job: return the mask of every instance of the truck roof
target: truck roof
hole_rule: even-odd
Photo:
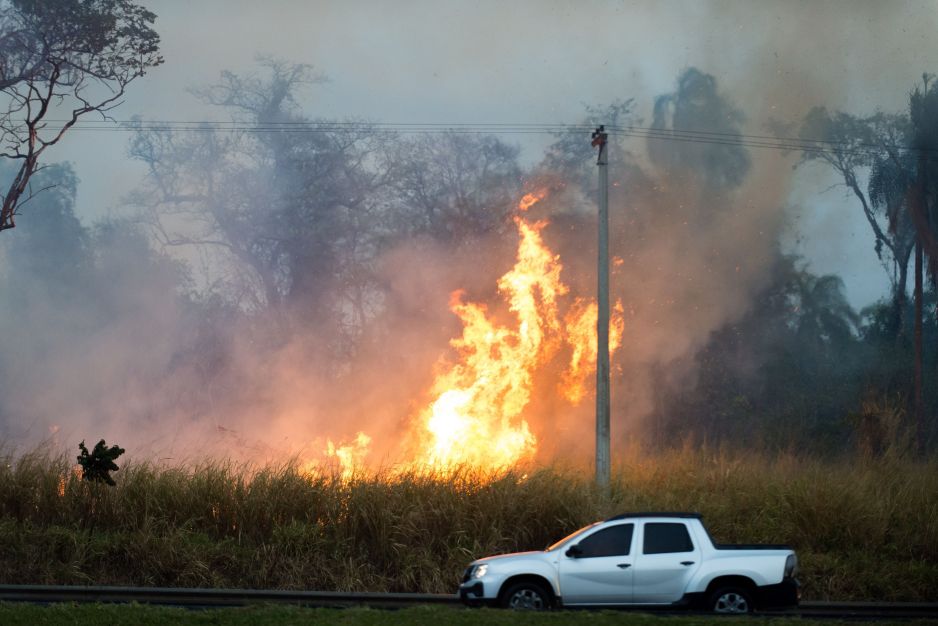
[[[606,522],[631,518],[652,517],[664,517],[688,519],[701,519],[702,517],[700,513],[682,512],[636,512],[632,513],[625,513],[608,518]]]

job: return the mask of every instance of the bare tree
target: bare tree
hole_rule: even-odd
[[[0,231],[13,228],[19,208],[42,189],[33,189],[30,184],[46,150],[60,141],[84,114],[96,113],[107,119],[107,112],[120,104],[128,84],[163,61],[158,52],[159,36],[151,27],[156,15],[129,0],[0,0],[0,152],[0,156],[18,163],[11,185],[3,195],[0,210]],[[54,113],[60,114],[63,119],[52,119]]]
[[[397,215],[400,219],[399,235],[427,234],[441,241],[464,242],[488,233],[496,232],[510,222],[507,218],[522,186],[522,170],[518,163],[519,149],[490,135],[477,136],[450,132],[437,135],[421,136],[401,142],[396,153],[399,171],[394,184],[397,197]]]
[[[614,101],[610,104],[602,106],[587,106],[583,118],[578,125],[556,134],[555,140],[546,150],[537,171],[545,173],[556,173],[565,181],[576,185],[595,198],[597,185],[595,148],[582,138],[596,127],[602,124],[611,130],[636,124],[633,99]],[[626,148],[626,138],[613,132],[610,138],[607,151],[613,180],[613,192],[622,187],[619,183],[634,176],[642,178],[635,165],[636,159]]]
[[[381,193],[397,170],[388,148],[392,136],[361,122],[330,122],[304,117],[294,97],[302,86],[322,80],[310,67],[261,58],[261,74],[223,73],[218,84],[193,92],[204,101],[224,108],[248,132],[206,127],[199,134],[147,128],[142,121],[131,143],[130,153],[150,170],[145,184],[132,200],[142,208],[144,219],[161,245],[189,248],[207,260],[211,282],[221,286],[229,300],[248,310],[272,313],[271,319],[287,322],[291,313],[334,330],[338,352],[346,352],[347,340],[360,333],[369,314],[371,291],[367,270],[382,236],[382,209],[388,195]]]

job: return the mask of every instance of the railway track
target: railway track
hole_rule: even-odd
[[[27,585],[0,585],[0,601],[7,602],[55,603],[64,602],[143,603],[197,608],[232,607],[269,603],[301,605],[315,607],[338,607],[365,606],[377,608],[400,608],[418,605],[449,605],[455,608],[461,606],[455,595],[442,594],[394,593],[362,593],[307,591],[136,587]],[[762,612],[766,616],[818,617],[865,620],[938,618],[938,603],[821,602],[804,602],[796,609]],[[662,611],[670,615],[679,614],[673,611]]]

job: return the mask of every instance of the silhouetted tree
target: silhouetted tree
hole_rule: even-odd
[[[589,142],[590,130],[603,124],[610,132],[607,150],[610,171],[611,197],[623,183],[635,162],[626,147],[627,139],[617,130],[634,124],[634,99],[614,101],[606,106],[587,106],[584,117],[576,127],[558,133],[554,142],[547,149],[538,170],[549,174],[558,173],[565,184],[577,185],[594,197],[597,183],[596,160],[596,148]]]
[[[104,483],[111,486],[117,485],[109,472],[120,470],[114,461],[126,451],[115,444],[109,448],[103,438],[94,447],[90,454],[83,441],[79,444],[80,454],[77,458],[78,463],[82,471],[82,479],[91,482]]]
[[[908,204],[916,232],[915,285],[915,406],[916,444],[919,454],[924,453],[926,445],[926,422],[923,384],[924,374],[923,305],[923,258],[927,253],[933,289],[938,282],[938,191],[938,166],[935,162],[938,148],[938,87],[929,75],[924,74],[922,87],[914,89],[910,96],[909,113],[912,130],[912,146],[916,151],[916,171],[915,182],[910,189]],[[901,157],[893,151],[892,158],[899,165]]]
[[[393,184],[399,203],[396,209],[398,225],[395,229],[400,234],[428,234],[439,240],[454,243],[471,240],[480,235],[497,231],[510,222],[506,218],[512,211],[520,194],[523,173],[518,162],[519,149],[489,135],[477,136],[452,132],[439,135],[426,135],[402,141],[397,148],[396,157],[400,166]]]
[[[741,127],[745,119],[743,113],[718,91],[716,78],[695,68],[689,68],[679,75],[675,92],[660,96],[655,100],[652,127],[657,137],[647,139],[649,156],[658,169],[662,171],[673,185],[679,185],[686,181],[702,183],[707,193],[729,189],[740,185],[750,169],[751,161],[747,149],[738,143],[741,139]],[[701,141],[687,135],[687,131],[719,134],[719,141]]]
[[[19,207],[41,190],[31,186],[30,181],[47,149],[56,144],[81,117],[94,112],[103,116],[120,103],[128,84],[162,61],[158,53],[159,37],[151,27],[156,15],[129,0],[3,0],[0,5],[0,157],[15,161],[18,168],[0,203],[0,231],[14,227]],[[66,110],[64,123],[49,120],[48,113],[62,108]]]
[[[914,165],[905,156],[897,161],[888,153],[891,146],[902,145],[908,141],[910,131],[909,120],[906,116],[878,113],[865,119],[840,112],[829,112],[823,108],[813,108],[803,121],[798,134],[810,149],[803,151],[799,166],[810,162],[822,162],[836,172],[845,186],[859,202],[864,216],[874,233],[874,248],[890,277],[892,288],[892,316],[889,326],[893,337],[897,338],[904,329],[903,316],[907,295],[907,278],[909,261],[915,242],[914,227],[906,207],[907,185],[914,173]],[[870,178],[865,186],[864,177]]]
[[[757,294],[747,314],[717,330],[696,358],[700,373],[695,385],[669,392],[659,400],[657,420],[661,420],[672,435],[734,445],[805,446],[821,451],[842,447],[847,425],[843,417],[852,410],[862,389],[864,369],[872,363],[864,358],[868,348],[861,343],[858,328],[860,320],[845,298],[842,281],[834,275],[814,276],[794,257],[784,256],[773,266],[768,285]]]
[[[318,329],[323,354],[347,355],[375,306],[375,286],[369,268],[386,234],[385,208],[390,204],[390,184],[398,168],[390,153],[392,136],[362,122],[338,123],[306,117],[296,101],[297,90],[323,80],[311,67],[262,58],[263,73],[240,75],[225,71],[217,84],[194,92],[206,102],[224,108],[240,123],[258,126],[260,132],[229,132],[207,129],[199,134],[140,128],[131,143],[131,155],[145,163],[149,171],[145,186],[131,199],[142,208],[145,221],[162,246],[190,246],[209,260],[211,280],[223,284],[226,295],[246,310],[266,313],[271,339],[289,329],[292,320]]]

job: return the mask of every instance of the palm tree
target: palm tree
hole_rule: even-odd
[[[891,229],[899,228],[904,220],[912,225],[915,252],[914,317],[914,415],[916,427],[916,445],[920,454],[925,450],[925,428],[923,374],[923,296],[924,262],[927,256],[929,274],[934,288],[938,281],[938,215],[934,214],[938,208],[938,123],[938,86],[931,82],[931,76],[923,73],[923,85],[914,89],[910,95],[908,125],[902,142],[883,144],[884,152],[873,160],[870,181],[870,198],[886,210]]]
[[[884,214],[887,219],[889,236],[894,250],[896,278],[893,288],[892,309],[890,325],[895,337],[905,336],[906,325],[904,319],[906,309],[908,261],[915,244],[915,230],[910,214],[906,208],[909,191],[914,181],[916,164],[912,155],[907,152],[894,160],[886,154],[877,154],[872,162],[868,186],[868,195],[871,207],[878,214]]]
[[[910,215],[904,210],[906,189],[903,185],[908,177],[906,158],[893,159],[887,147],[907,143],[910,132],[909,116],[880,113],[864,118],[816,107],[803,120],[799,134],[807,148],[802,154],[799,165],[817,161],[825,164],[841,177],[843,186],[856,198],[875,237],[874,248],[885,269],[889,272],[892,285],[892,318],[888,325],[889,332],[897,341],[904,332],[903,314],[907,295],[907,277],[909,261],[914,245],[914,230]],[[864,189],[863,176],[869,174],[869,185]],[[884,217],[888,227],[881,225]]]
[[[922,387],[923,370],[922,321],[922,293],[923,255],[927,254],[933,288],[938,280],[938,240],[935,230],[938,225],[938,216],[933,215],[938,208],[938,164],[935,159],[938,154],[938,90],[928,74],[923,74],[923,87],[915,89],[910,95],[909,113],[912,131],[911,136],[917,166],[914,181],[909,190],[907,206],[916,231],[915,326],[915,406],[916,442],[919,453],[925,453],[925,430],[924,399]],[[900,158],[893,150],[892,159],[898,163]]]
[[[797,336],[807,342],[817,342],[835,348],[844,345],[855,337],[855,332],[859,323],[859,316],[852,308],[846,298],[842,279],[835,275],[816,276],[804,270],[797,270],[791,275],[790,292],[795,308],[791,323]]]
[[[812,147],[803,153],[802,162],[817,160],[825,162],[843,176],[844,183],[858,198],[876,237],[876,250],[879,255],[885,247],[891,255],[897,277],[893,282],[893,313],[891,326],[898,339],[903,333],[908,259],[913,248],[915,253],[914,312],[914,411],[919,452],[925,449],[925,429],[923,375],[923,283],[925,258],[929,260],[928,270],[934,287],[938,281],[938,184],[938,90],[929,75],[923,75],[923,86],[911,91],[908,116],[879,114],[863,119],[840,113],[831,114],[820,108],[812,110],[805,119],[801,131],[802,136]],[[869,167],[869,181],[866,195],[860,186],[858,172]],[[877,218],[884,215],[889,229],[880,228]]]

